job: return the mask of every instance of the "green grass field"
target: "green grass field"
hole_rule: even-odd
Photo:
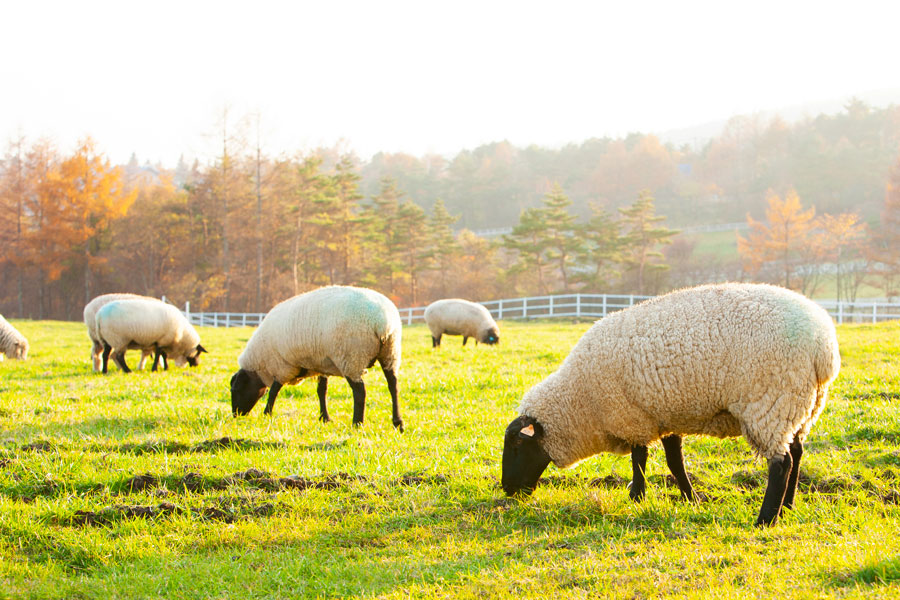
[[[648,498],[639,506],[627,499],[630,459],[608,455],[594,457],[569,470],[547,469],[545,483],[526,501],[506,499],[499,486],[502,435],[523,392],[557,366],[589,324],[503,322],[500,347],[460,347],[460,338],[448,338],[436,353],[423,325],[406,328],[400,382],[405,434],[393,430],[386,385],[377,367],[367,375],[366,425],[353,430],[350,386],[332,378],[329,408],[333,422],[320,425],[314,381],[283,389],[271,418],[262,415],[262,404],[247,418],[232,419],[227,383],[251,329],[201,329],[203,344],[211,351],[199,368],[102,376],[91,372],[88,341],[82,324],[20,321],[14,324],[31,340],[30,360],[0,362],[0,598],[268,598],[283,597],[476,598],[491,597],[612,598],[688,597],[897,598],[900,591],[900,323],[839,327],[844,365],[825,410],[807,442],[797,507],[771,529],[752,528],[765,486],[765,465],[742,440],[686,439],[686,466],[703,501],[693,506],[679,501],[677,487],[668,483],[662,448],[650,449]]]

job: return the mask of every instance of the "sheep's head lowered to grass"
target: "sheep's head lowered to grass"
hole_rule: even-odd
[[[514,419],[506,429],[502,462],[502,486],[507,495],[511,496],[519,493],[530,494],[535,488],[541,475],[550,463],[552,457],[543,449],[542,442],[544,433],[543,428],[533,417],[521,416]]]
[[[231,385],[232,411],[234,416],[245,415],[249,414],[250,412],[265,392],[267,387],[259,376],[255,372],[244,369],[240,369],[231,377]]]

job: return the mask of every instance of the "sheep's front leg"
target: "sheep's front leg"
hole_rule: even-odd
[[[467,336],[463,336],[463,341],[462,345],[465,346],[468,339],[468,337]]]
[[[141,350],[141,357],[137,366],[137,370],[143,370],[145,366],[147,360],[151,353],[145,350]]]
[[[158,368],[160,357],[165,357],[165,353],[161,351],[158,345],[154,345],[154,361],[151,370],[152,372],[156,372]]]
[[[327,376],[318,376],[317,393],[320,405],[320,415],[319,419],[324,423],[330,422],[330,418],[328,414],[326,403],[327,381]]]
[[[774,524],[780,514],[785,495],[786,487],[791,473],[793,460],[789,451],[781,457],[769,459],[768,481],[761,509],[756,522],[756,526],[769,525]]]
[[[799,476],[799,467],[803,452],[803,444],[796,435],[789,448],[792,461],[792,466],[785,493],[782,509],[792,509]]]
[[[440,347],[441,338],[442,336],[440,335],[436,335],[438,336],[432,336],[433,346],[433,348],[438,347]]]
[[[397,380],[393,370],[384,370],[384,372],[392,402],[392,424],[402,433],[404,430],[403,421],[400,415],[397,384]]]
[[[353,392],[354,405],[353,418],[353,424],[357,426],[362,424],[364,420],[365,401],[366,393],[364,383],[363,381],[355,382],[346,377],[346,379]]]
[[[670,435],[662,438],[662,444],[664,448],[667,464],[680,489],[682,498],[690,501],[694,501],[694,496],[693,489],[685,470],[682,448],[682,438],[677,435]]]
[[[633,501],[639,502],[644,498],[645,492],[645,471],[648,454],[648,450],[647,446],[632,446],[631,455],[632,459],[633,477],[629,494]]]
[[[97,372],[101,370],[101,355],[103,351],[103,345],[98,342],[94,341],[92,344],[91,359],[94,372]]]
[[[275,400],[280,390],[284,385],[276,380],[275,380],[270,387],[267,399],[267,403],[263,413],[271,416],[275,401]]]

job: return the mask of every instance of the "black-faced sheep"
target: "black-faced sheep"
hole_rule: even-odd
[[[439,347],[442,335],[463,335],[463,347],[470,336],[476,340],[476,344],[480,341],[486,344],[495,344],[499,342],[499,328],[487,308],[480,304],[461,299],[442,299],[434,302],[427,307],[424,314],[425,321],[432,335],[433,347]]]
[[[193,367],[199,365],[199,355],[207,350],[200,344],[200,336],[184,315],[175,307],[156,300],[136,299],[126,299],[109,302],[98,310],[96,316],[97,331],[104,348],[102,358],[102,372],[107,374],[109,354],[115,349],[113,360],[126,373],[131,371],[125,362],[124,357],[127,348],[136,348],[155,351],[155,356],[152,370],[156,372],[160,358],[171,359],[178,367],[186,363]]]
[[[343,286],[329,286],[296,296],[275,306],[252,335],[238,361],[240,368],[231,379],[232,410],[235,416],[248,414],[269,387],[269,392],[264,414],[271,414],[278,393],[283,385],[296,383],[305,378],[318,377],[318,395],[320,403],[320,420],[327,422],[329,418],[326,406],[327,376],[343,376],[352,388],[354,401],[353,424],[363,423],[366,392],[362,376],[377,360],[384,371],[392,401],[392,418],[394,426],[403,432],[403,423],[399,411],[396,374],[401,362],[401,322],[397,308],[388,298],[373,290]]]
[[[140,299],[160,301],[154,298],[128,293],[111,293],[98,296],[89,302],[84,308],[83,313],[83,317],[92,345],[91,355],[93,370],[98,373],[101,369],[101,355],[103,351],[103,345],[97,332],[96,319],[96,314],[99,309],[110,302],[118,300],[133,299]],[[137,369],[143,369],[146,361],[153,351],[146,349],[141,351],[141,356]]]
[[[0,360],[3,360],[4,355],[12,359],[25,360],[29,349],[29,345],[25,337],[0,314]]]
[[[563,468],[602,451],[632,454],[633,477],[630,496],[639,501],[645,493],[644,473],[649,445],[661,438],[668,464],[685,498],[693,499],[693,490],[684,469],[680,435],[703,434],[721,437],[743,435],[754,450],[768,460],[768,483],[756,525],[773,524],[784,508],[793,506],[803,442],[824,406],[828,387],[839,371],[840,360],[834,324],[825,310],[799,294],[778,287],[756,284],[719,284],[676,291],[602,318],[581,338],[559,369],[526,393],[519,408],[520,415],[506,429],[501,482],[506,493],[531,492],[549,461]]]

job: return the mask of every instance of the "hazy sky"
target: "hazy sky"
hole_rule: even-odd
[[[809,101],[839,99],[868,91],[900,88],[899,2],[687,1],[536,2],[442,1],[199,2],[191,1],[3,1],[0,7],[0,141],[22,132],[29,138],[51,136],[67,151],[79,137],[90,134],[115,161],[124,161],[135,151],[141,159],[173,164],[180,154],[208,161],[215,153],[215,130],[226,105],[233,119],[259,110],[264,148],[272,154],[338,143],[366,158],[375,151],[448,154],[505,138],[518,145],[553,145],[633,131],[657,132]]]

